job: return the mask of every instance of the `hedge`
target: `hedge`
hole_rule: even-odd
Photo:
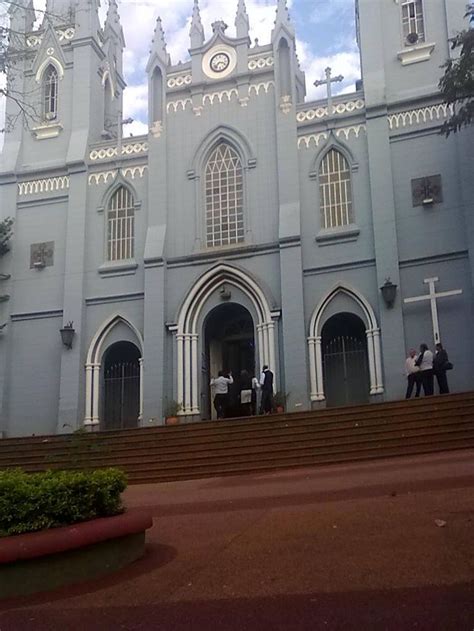
[[[123,512],[121,493],[126,489],[126,477],[119,469],[106,469],[89,472],[59,471],[49,471],[41,473],[28,474],[20,470],[12,470],[0,471],[0,537],[65,526],[99,517],[113,516]]]

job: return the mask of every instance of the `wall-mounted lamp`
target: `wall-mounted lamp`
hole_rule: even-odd
[[[63,344],[66,348],[71,349],[72,347],[72,342],[75,334],[75,330],[73,327],[73,322],[71,321],[66,324],[60,330],[61,339]]]
[[[392,282],[388,277],[384,284],[380,289],[385,303],[388,308],[392,308],[395,301],[397,289],[397,285]]]

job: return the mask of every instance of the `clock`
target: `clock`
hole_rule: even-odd
[[[227,53],[223,52],[219,52],[214,54],[210,60],[210,66],[213,71],[217,73],[223,72],[228,68],[230,63],[230,59]]]
[[[237,55],[234,48],[224,43],[219,43],[215,46],[214,46],[203,55],[202,62],[202,68],[204,75],[210,79],[217,81],[221,80],[230,75],[235,70],[237,63]]]

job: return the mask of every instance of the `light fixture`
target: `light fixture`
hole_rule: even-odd
[[[66,348],[71,349],[72,347],[72,342],[75,334],[75,330],[73,327],[73,322],[71,321],[66,324],[60,330],[61,339],[63,344]]]
[[[380,289],[385,303],[388,308],[392,308],[395,301],[397,289],[397,285],[392,282],[388,277],[384,284]]]

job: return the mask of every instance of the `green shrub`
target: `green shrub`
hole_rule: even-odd
[[[126,489],[126,477],[119,469],[106,469],[89,472],[54,471],[32,474],[28,474],[20,470],[12,470],[0,471],[0,536],[12,535],[69,525],[98,517],[112,516],[123,512],[121,493]]]

